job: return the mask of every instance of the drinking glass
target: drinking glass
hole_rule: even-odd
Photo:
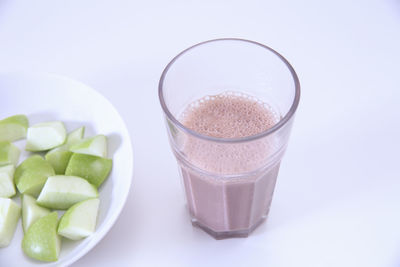
[[[288,143],[289,136],[300,96],[300,84],[295,71],[286,59],[274,50],[262,44],[248,40],[227,38],[207,41],[193,46],[178,54],[166,67],[162,74],[159,84],[159,98],[164,113],[170,144],[177,160],[184,187],[188,209],[191,217],[192,224],[199,227],[217,239],[232,237],[247,237],[268,215],[281,160]],[[197,101],[211,99],[220,94],[245,97],[263,104],[276,114],[277,121],[272,127],[255,135],[238,138],[222,138],[205,135],[188,128],[182,122],[182,115],[189,105],[196,105]]]

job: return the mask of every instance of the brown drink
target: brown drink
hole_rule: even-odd
[[[159,100],[165,116],[170,144],[179,165],[192,223],[200,227],[217,239],[246,236],[264,220],[268,214],[281,160],[287,146],[292,125],[300,97],[300,86],[298,78],[290,63],[273,49],[259,43],[241,39],[227,38],[207,41],[188,48],[172,59],[161,75],[159,86]]]
[[[268,213],[279,167],[278,163],[266,169],[261,169],[264,165],[265,159],[271,151],[272,142],[263,140],[249,144],[226,145],[203,141],[184,134],[181,141],[184,153],[194,168],[190,168],[183,161],[179,161],[182,173],[189,210],[194,219],[192,223],[205,229],[216,237],[225,237],[229,233],[238,236],[247,236],[250,231],[265,219]],[[255,135],[267,130],[279,121],[279,117],[268,105],[246,95],[237,93],[224,93],[216,96],[208,96],[197,101],[188,106],[180,117],[181,123],[188,128],[203,135],[221,138],[237,138]],[[230,174],[235,175],[226,179]]]

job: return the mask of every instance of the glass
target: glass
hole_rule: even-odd
[[[159,99],[164,112],[170,144],[177,160],[183,181],[188,209],[193,223],[217,239],[232,237],[246,237],[261,223],[265,220],[268,214],[281,160],[287,145],[290,132],[300,95],[300,86],[298,78],[294,70],[285,58],[267,46],[251,41],[239,39],[218,39],[201,43],[184,50],[169,63],[162,74],[159,84]],[[222,93],[234,96],[243,96],[263,104],[276,114],[278,120],[271,128],[255,135],[238,138],[221,138],[209,136],[196,132],[184,126],[182,122],[182,114],[189,105],[196,105],[200,99],[211,99]]]

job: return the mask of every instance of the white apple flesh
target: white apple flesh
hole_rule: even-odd
[[[20,154],[20,150],[12,143],[8,141],[1,141],[0,144],[0,166],[5,165],[11,164],[16,165],[18,162]]]
[[[26,137],[27,131],[27,130],[29,123],[27,117],[24,115],[16,115],[4,119],[0,121],[0,142],[3,141],[7,141],[12,142]]]
[[[59,146],[63,144],[66,140],[66,131],[65,127],[63,123],[58,121],[50,122],[40,123],[32,126],[28,128],[27,133],[27,140],[25,149],[28,151],[45,151]]]
[[[106,157],[107,155],[107,140],[106,136],[102,135],[96,135],[96,136],[88,138],[83,139],[83,140],[76,144],[71,146],[70,149],[71,151],[76,153],[93,155],[101,157]]]
[[[69,208],[63,216],[61,217],[58,228],[58,234],[72,240],[79,240],[89,236],[95,232],[96,225],[99,206],[100,200],[97,198],[93,199],[89,199],[78,203]]]
[[[16,191],[14,183],[14,174],[15,168],[13,164],[11,164],[0,167],[0,197],[4,197],[6,198],[11,197],[15,195]]]
[[[96,187],[91,184],[84,179],[79,177],[71,176],[58,175],[54,176],[49,176],[36,202],[41,206],[53,209],[60,209],[62,210],[70,208],[74,204],[90,198],[98,198],[98,192]]]
[[[21,213],[21,207],[12,200],[8,198],[0,198],[0,248],[5,247],[9,245],[14,235],[15,230]]]
[[[46,208],[41,207],[36,203],[36,199],[32,197],[29,195],[23,195],[21,196],[22,202],[22,224],[24,232],[26,233],[28,229],[34,222],[50,213],[50,210]]]

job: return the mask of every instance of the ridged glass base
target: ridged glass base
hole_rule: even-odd
[[[202,224],[198,221],[196,219],[192,218],[192,225],[201,229],[217,240],[220,240],[230,238],[245,238],[249,236],[251,232],[252,232],[261,224],[267,219],[264,216],[261,220],[252,227],[248,229],[234,231],[230,231],[216,232],[213,230]]]

